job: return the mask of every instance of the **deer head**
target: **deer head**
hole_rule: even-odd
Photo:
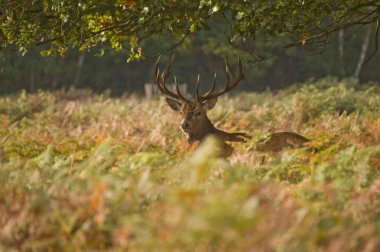
[[[191,101],[181,94],[175,75],[174,80],[177,92],[175,93],[170,90],[166,87],[165,82],[172,70],[174,55],[168,65],[161,74],[158,66],[160,58],[159,56],[155,66],[155,71],[156,81],[159,89],[166,97],[167,104],[175,111],[180,112],[182,119],[180,126],[181,129],[187,136],[189,143],[192,143],[193,141],[200,140],[208,134],[214,134],[223,141],[242,141],[241,136],[246,135],[242,133],[227,133],[217,129],[213,125],[207,117],[207,111],[211,110],[215,105],[218,97],[232,90],[244,77],[242,71],[242,64],[238,55],[238,72],[236,76],[232,71],[230,65],[225,58],[226,83],[223,89],[217,92],[215,91],[216,83],[216,74],[215,72],[212,88],[207,92],[203,94],[199,94],[199,84],[200,80],[199,73],[196,85],[195,83],[196,91],[195,100]]]

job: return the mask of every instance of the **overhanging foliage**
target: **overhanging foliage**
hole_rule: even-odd
[[[116,50],[126,48],[130,49],[131,59],[141,57],[142,53],[140,47],[141,41],[148,37],[159,35],[169,36],[174,40],[173,47],[180,43],[189,33],[212,28],[210,21],[216,18],[222,18],[230,24],[230,33],[231,41],[234,46],[265,36],[287,35],[289,43],[282,43],[279,51],[298,45],[307,45],[309,49],[316,49],[324,46],[329,40],[331,33],[344,29],[365,25],[377,22],[376,45],[378,41],[380,2],[373,0],[333,0],[287,1],[283,0],[255,1],[197,0],[199,1],[171,0],[158,1],[150,0],[89,0],[85,1],[71,0],[38,1],[20,0],[2,0],[1,5],[1,41],[3,45],[10,44],[16,44],[22,52],[33,45],[48,44],[48,48],[44,48],[43,55],[54,53],[64,54],[69,47],[77,47],[82,50],[91,48],[97,45],[104,47],[110,46]]]

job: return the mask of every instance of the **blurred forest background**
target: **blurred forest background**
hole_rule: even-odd
[[[363,64],[365,58],[375,50],[374,31],[370,25],[350,31],[342,31],[331,34],[329,43],[318,48],[309,48],[305,46],[293,47],[281,53],[275,51],[279,44],[285,44],[281,37],[275,40],[263,38],[255,41],[231,41],[231,37],[227,33],[229,25],[225,22],[216,22],[213,29],[192,34],[181,44],[173,50],[165,53],[161,61],[166,64],[171,53],[176,53],[174,73],[181,82],[189,83],[190,90],[199,72],[203,87],[211,85],[213,73],[217,72],[219,81],[224,81],[223,56],[227,57],[232,65],[236,64],[235,54],[239,53],[243,60],[245,79],[239,86],[239,90],[265,90],[269,88],[273,90],[283,88],[291,84],[329,76],[358,78],[361,83],[372,81],[376,82],[380,81],[380,55],[376,53],[367,64]],[[69,50],[64,57],[56,56],[41,57],[40,52],[44,46],[30,48],[27,52],[21,53],[15,46],[9,45],[0,52],[1,56],[0,93],[11,93],[24,89],[30,92],[40,89],[48,90],[66,88],[90,88],[97,92],[110,91],[112,95],[120,95],[125,92],[143,94],[145,83],[153,81],[153,66],[158,52],[164,52],[173,42],[155,37],[145,39],[141,45],[144,57],[138,61],[127,62],[130,52],[127,48],[118,51],[96,48],[90,51],[73,49]],[[268,59],[262,61],[252,60],[254,52]]]

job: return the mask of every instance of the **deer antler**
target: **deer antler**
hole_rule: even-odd
[[[216,85],[216,73],[215,73],[212,87],[209,91],[202,95],[199,94],[199,86],[200,78],[199,73],[196,84],[195,83],[196,89],[196,100],[199,102],[203,102],[210,99],[215,98],[224,94],[232,90],[244,77],[242,70],[242,64],[239,56],[237,56],[238,60],[238,74],[235,78],[233,71],[232,73],[231,67],[226,58],[224,58],[227,78],[226,79],[226,84],[224,88],[220,91],[214,93]],[[177,94],[171,91],[166,87],[165,82],[167,78],[171,73],[174,60],[174,55],[173,55],[166,69],[165,68],[161,75],[158,67],[159,61],[161,56],[159,56],[156,62],[155,67],[155,72],[156,80],[159,90],[165,95],[169,97],[178,101],[187,102],[191,102],[181,94],[175,75],[174,80],[176,87]]]
[[[211,89],[203,95],[200,96],[199,93],[198,89],[199,85],[199,75],[198,77],[198,81],[196,85],[196,97],[197,101],[202,102],[222,95],[232,90],[240,81],[244,79],[244,76],[242,70],[242,64],[239,56],[237,56],[238,60],[238,75],[235,77],[231,69],[231,67],[226,58],[224,58],[226,69],[226,75],[227,75],[225,87],[221,91],[214,93],[215,88],[216,84],[216,74],[215,72],[214,78],[213,85]]]
[[[156,62],[155,66],[155,70],[156,82],[160,91],[165,95],[169,97],[178,101],[191,102],[185,98],[181,93],[175,76],[174,75],[174,79],[176,87],[177,94],[171,91],[166,87],[165,82],[167,78],[170,74],[171,73],[174,60],[174,55],[173,55],[166,69],[165,68],[161,75],[160,76],[160,71],[158,66],[159,62],[161,56],[159,56]]]

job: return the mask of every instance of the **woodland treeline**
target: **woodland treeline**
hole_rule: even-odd
[[[223,1],[169,1],[146,1],[79,1],[52,2],[46,1],[5,1],[1,6],[2,10],[0,39],[1,45],[1,58],[0,93],[12,92],[22,89],[33,91],[38,89],[83,88],[87,87],[99,91],[110,90],[115,96],[126,91],[142,93],[144,83],[153,82],[153,65],[158,55],[162,54],[162,64],[168,61],[171,54],[176,53],[175,73],[180,82],[189,83],[190,90],[199,72],[203,87],[211,84],[213,73],[217,72],[219,81],[224,82],[223,57],[227,57],[232,64],[236,63],[235,55],[239,54],[243,61],[245,77],[239,88],[245,90],[279,89],[294,83],[330,76],[359,78],[360,82],[380,81],[378,45],[380,9],[377,1],[362,0],[358,1],[309,1],[306,6],[302,1],[237,1],[232,3]]]
[[[10,46],[3,62],[3,71],[0,78],[1,84],[0,89],[2,93],[13,92],[22,89],[33,91],[39,89],[82,88],[90,88],[100,92],[109,89],[115,96],[124,92],[132,92],[143,93],[143,83],[152,82],[154,60],[149,58],[140,62],[136,61],[127,63],[129,51],[123,52],[106,51],[103,56],[97,56],[85,51],[71,50],[65,57],[55,56],[41,57],[37,49],[33,48],[23,55]],[[361,82],[380,81],[380,56],[376,55],[369,63],[362,66],[360,60],[368,33],[365,29],[356,34],[348,40],[340,40],[341,34],[334,34],[332,41],[324,50],[312,55],[301,47],[293,48],[282,54],[260,63],[252,63],[246,60],[244,64],[245,79],[238,88],[246,90],[263,90],[269,87],[273,89],[282,88],[295,82],[303,82],[313,78],[317,79],[325,76],[352,77],[359,78]],[[203,85],[210,85],[213,72],[217,71],[220,81],[224,81],[223,64],[222,55],[230,56],[230,63],[235,63],[236,59],[233,55],[234,50],[229,48],[227,42],[222,39],[218,41],[218,34],[213,37],[203,34],[199,34],[185,44],[176,49],[175,72],[179,80],[190,84],[195,83],[196,74],[200,72]],[[154,41],[145,45],[146,50],[154,50]],[[270,46],[262,45],[262,50],[271,52]],[[166,53],[163,62],[167,61],[171,53]],[[369,43],[367,53],[372,49]]]

